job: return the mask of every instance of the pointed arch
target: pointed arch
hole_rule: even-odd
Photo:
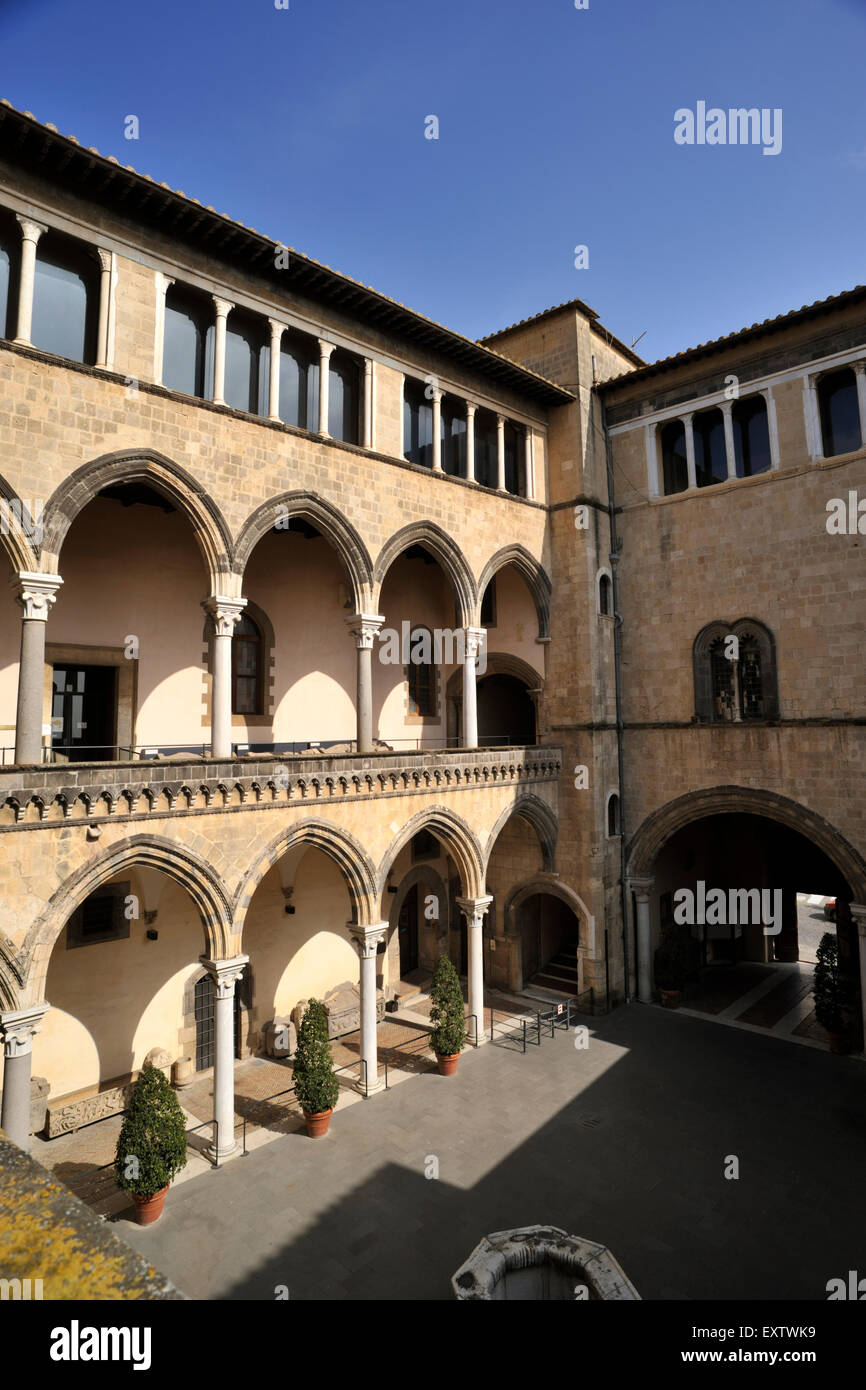
[[[479,578],[477,592],[481,599],[491,579],[502,569],[508,566],[516,568],[526,582],[535,604],[538,621],[538,638],[549,638],[550,612],[552,589],[550,578],[541,564],[521,545],[514,543],[499,549],[486,563]]]
[[[306,520],[317,529],[337,552],[345,566],[351,583],[356,613],[369,611],[372,586],[372,563],[367,547],[357,531],[338,509],[315,493],[294,491],[276,496],[257,508],[245,522],[234,546],[233,557],[233,571],[242,578],[253,550],[263,536],[274,529],[277,519],[296,517]]]
[[[104,455],[81,466],[61,482],[47,503],[44,514],[41,566],[46,573],[57,573],[63,543],[72,523],[80,513],[104,488],[135,482],[146,483],[162,494],[186,516],[193,530],[209,575],[211,593],[218,594],[226,589],[225,579],[230,573],[231,535],[220,509],[197,480],[186,470],[163,455],[149,449],[131,449]]]
[[[27,933],[21,952],[27,996],[35,1000],[42,999],[51,951],[73,911],[95,890],[127,869],[152,868],[171,878],[186,890],[198,909],[204,931],[207,954],[214,960],[230,956],[234,928],[230,900],[222,881],[209,863],[192,850],[178,843],[156,836],[138,835],[110,847],[77,870],[54,892],[45,909]]]
[[[450,536],[432,521],[420,521],[408,525],[393,535],[384,545],[376,561],[373,575],[374,591],[374,604],[378,604],[382,586],[389,570],[396,559],[413,545],[420,545],[433,555],[450,579],[456,597],[459,626],[473,626],[476,620],[477,592],[470,568],[462,552]]]
[[[41,529],[41,517],[31,515],[30,505],[32,499],[22,500],[4,477],[0,474],[0,519],[3,523],[0,527],[0,549],[5,553],[13,572],[33,572],[38,569],[37,552]]]
[[[344,875],[352,906],[352,920],[360,925],[368,925],[375,921],[376,898],[375,871],[364,848],[351,834],[339,827],[325,821],[309,819],[283,830],[266,846],[242,880],[235,895],[235,915],[236,929],[241,935],[248,909],[257,888],[268,872],[286,853],[301,845],[317,848],[334,860]]]
[[[543,870],[551,874],[554,870],[556,846],[558,831],[558,819],[551,807],[535,794],[527,793],[516,798],[515,802],[502,812],[488,835],[484,855],[485,874],[497,840],[503,828],[513,816],[517,816],[527,822],[536,832],[542,853]]]
[[[388,872],[402,849],[422,829],[430,830],[442,842],[457,864],[464,898],[480,896],[484,893],[484,858],[477,838],[468,824],[454,812],[444,806],[434,806],[418,813],[405,824],[390,845],[383,858],[379,869],[377,888],[379,895],[384,889]]]
[[[578,893],[554,873],[541,873],[513,888],[506,901],[504,917],[506,935],[517,936],[520,930],[518,912],[521,905],[531,897],[545,894],[558,898],[572,910],[580,925],[579,949],[591,955],[595,950],[595,919]]]

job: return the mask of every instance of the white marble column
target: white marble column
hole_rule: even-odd
[[[855,373],[858,403],[861,441],[861,447],[866,441],[866,363],[858,361],[852,364]]]
[[[697,485],[693,424],[693,413],[689,412],[682,417],[685,433],[688,485],[689,489],[695,489]]]
[[[475,482],[475,419],[477,407],[474,403],[466,402],[466,479]]]
[[[464,645],[463,680],[463,733],[462,742],[464,748],[476,748],[478,744],[476,665],[482,642],[486,641],[486,630],[482,628],[467,627],[462,629]]]
[[[201,604],[212,618],[214,625],[211,714],[211,755],[215,758],[227,759],[231,757],[231,735],[232,635],[247,601],[221,596],[213,596]]]
[[[526,498],[534,501],[535,495],[534,462],[533,447],[533,432],[529,426],[524,427],[524,471],[525,493]]]
[[[850,912],[858,931],[860,989],[864,1039],[864,1054],[866,1054],[866,905],[850,903]]]
[[[497,414],[497,489],[504,492],[506,486],[505,473],[505,426],[506,420],[503,415]]]
[[[155,290],[154,353],[153,380],[155,384],[162,384],[164,363],[165,327],[165,315],[167,290],[175,283],[174,279],[166,276],[161,271],[156,271],[154,275]]]
[[[468,936],[468,1007],[469,1021],[468,1030],[472,1041],[480,1043],[485,1040],[484,1013],[483,927],[484,918],[493,899],[491,895],[472,898],[456,898],[457,904],[466,919]]]
[[[442,472],[441,425],[441,406],[443,394],[442,390],[434,389],[432,396],[432,471],[437,472]]]
[[[360,1055],[362,1063],[356,1089],[366,1097],[383,1089],[385,1081],[378,1076],[377,1031],[377,991],[376,978],[377,948],[386,938],[389,923],[381,922],[368,926],[360,926],[356,923],[349,923],[348,927],[360,959],[360,1002],[361,1024]]]
[[[345,621],[356,642],[357,657],[356,706],[356,724],[357,750],[359,754],[367,754],[373,751],[373,700],[372,655],[375,638],[385,620],[383,615],[361,613],[347,616]]]
[[[49,230],[47,226],[21,214],[17,214],[17,219],[21,227],[22,235],[18,302],[16,343],[29,346],[31,342],[32,320],[36,255],[36,248],[40,236]]]
[[[324,438],[329,438],[329,384],[330,358],[335,349],[335,345],[319,339],[319,381],[318,428],[317,433]]]
[[[736,454],[734,438],[732,413],[733,409],[733,402],[726,400],[721,403],[721,408],[723,415],[727,473],[728,480],[735,480],[737,476],[736,469]]]
[[[209,1158],[219,1161],[235,1152],[237,1145],[234,1135],[234,1000],[236,984],[241,978],[249,956],[239,955],[230,959],[220,960],[203,960],[202,963],[213,977],[215,990],[214,1108],[214,1132],[211,1144],[206,1151]]]
[[[373,449],[373,407],[374,403],[373,388],[373,360],[365,357],[364,362],[363,404],[363,422],[362,445],[365,449]]]
[[[280,394],[280,356],[282,335],[285,330],[285,325],[269,317],[270,333],[269,376],[268,419],[276,421],[280,420],[279,406]]]
[[[40,1028],[49,1005],[45,1002],[19,1010],[13,1010],[0,1014],[0,1025],[4,1038],[4,1065],[2,1103],[0,1125],[10,1140],[25,1152],[29,1152],[31,1067],[33,1036]]]
[[[636,927],[638,954],[638,997],[641,1002],[653,1003],[653,968],[650,905],[650,894],[654,884],[654,878],[630,879],[629,888],[634,892],[637,906],[637,918]]]
[[[56,592],[63,582],[59,575],[20,572],[10,580],[22,610],[22,618],[16,718],[15,763],[42,763],[42,732],[45,679],[45,657],[46,623],[50,609],[56,600]]]
[[[100,282],[96,361],[95,366],[105,369],[108,363],[109,314],[111,299],[112,257],[110,252],[100,248],[97,252],[100,264]]]
[[[213,403],[219,405],[225,405],[224,393],[225,385],[225,359],[227,318],[234,306],[232,303],[217,296],[213,296],[215,308],[214,369],[213,394]]]

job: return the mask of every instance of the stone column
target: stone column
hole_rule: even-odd
[[[493,899],[491,895],[472,898],[456,898],[457,904],[466,919],[468,935],[468,1011],[470,1018],[469,1031],[474,1041],[481,1042],[485,1039],[484,1016],[483,928],[484,917]]]
[[[780,456],[778,430],[778,424],[774,391],[772,387],[768,387],[764,393],[767,405],[771,470],[778,470],[780,462]],[[861,405],[861,421],[863,420],[862,407]]]
[[[655,880],[651,878],[644,879],[630,879],[629,888],[634,891],[637,905],[637,921],[636,926],[638,953],[638,997],[641,1002],[653,1003],[653,972],[651,936],[650,895]]]
[[[226,960],[203,960],[202,963],[214,979],[215,993],[214,1134],[206,1153],[212,1160],[219,1161],[235,1152],[237,1145],[234,1135],[234,999],[236,983],[242,976],[249,957],[243,954]]]
[[[367,754],[373,751],[372,651],[375,638],[385,620],[383,615],[361,613],[347,616],[345,620],[356,641],[357,657],[356,714],[357,750],[359,754]]]
[[[477,407],[474,403],[466,402],[466,409],[466,478],[471,481],[475,481],[475,419]]]
[[[329,438],[329,369],[330,358],[336,346],[320,339],[318,339],[320,356],[319,372],[318,434],[324,438]]]
[[[373,363],[371,358],[364,358],[363,410],[363,425],[362,446],[366,449],[372,449],[373,445]]]
[[[35,274],[36,248],[40,236],[49,230],[47,226],[20,214],[16,214],[22,233],[21,257],[18,302],[16,344],[31,345],[32,316]]]
[[[697,488],[693,424],[693,413],[689,412],[682,417],[685,430],[685,436],[687,459],[687,472],[689,489]]]
[[[723,415],[727,473],[728,480],[733,480],[737,478],[736,467],[736,455],[733,430],[733,420],[732,415],[733,401],[724,401],[721,405]]]
[[[108,343],[112,261],[111,253],[103,249],[97,251],[100,264],[100,286],[97,339],[96,366],[105,369],[108,364]]]
[[[280,387],[280,352],[282,335],[286,326],[270,317],[269,322],[271,333],[269,367],[269,405],[268,418],[275,421],[280,421],[279,407]]]
[[[432,395],[432,468],[434,472],[442,472],[441,449],[441,404],[443,394],[441,390],[435,389]]]
[[[505,417],[498,413],[497,418],[497,488],[501,491],[505,491]]]
[[[216,314],[215,323],[214,360],[213,403],[220,405],[226,405],[224,397],[225,375],[226,325],[228,315],[234,306],[232,303],[213,295]]]
[[[384,1081],[378,1076],[377,1035],[377,998],[376,975],[377,948],[386,938],[389,923],[381,922],[368,926],[360,926],[356,923],[348,923],[349,930],[360,959],[360,1002],[361,1026],[360,1055],[363,1063],[356,1089],[366,1097],[383,1089]]]
[[[850,908],[851,917],[855,921],[858,932],[861,1008],[863,1021],[864,1053],[866,1053],[866,905],[851,903]]]
[[[0,1024],[4,1037],[4,1070],[0,1126],[6,1133],[9,1139],[25,1152],[29,1152],[31,1064],[33,1036],[40,1028],[49,1005],[45,1002],[25,1008],[0,1014]]]
[[[468,748],[476,748],[478,744],[476,665],[482,642],[486,640],[486,631],[482,628],[467,627],[462,630],[464,639],[463,687],[463,747]]]
[[[162,384],[164,361],[165,324],[166,297],[168,289],[175,283],[174,279],[167,277],[161,271],[156,271],[154,276],[155,288],[155,315],[153,380],[155,384]]]
[[[15,762],[41,764],[46,624],[50,608],[56,600],[56,593],[62,582],[61,576],[31,572],[20,572],[11,581],[22,609],[22,618],[16,723]]]
[[[214,627],[211,713],[211,755],[215,758],[227,759],[231,757],[231,730],[232,634],[248,600],[214,596],[201,604],[213,619]]]
[[[534,462],[533,451],[533,432],[529,426],[525,426],[524,435],[524,463],[525,495],[527,499],[534,500],[535,496]]]

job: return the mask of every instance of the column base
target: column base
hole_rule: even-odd
[[[230,1145],[219,1147],[212,1142],[206,1146],[202,1152],[207,1159],[212,1162],[222,1162],[223,1160],[232,1156],[239,1151],[239,1144],[233,1139]]]
[[[380,1092],[385,1089],[384,1077],[377,1076],[376,1080],[366,1089],[364,1083],[360,1078],[355,1084],[353,1088],[357,1093],[366,1098]]]

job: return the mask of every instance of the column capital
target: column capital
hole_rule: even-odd
[[[377,949],[386,939],[390,924],[384,921],[368,925],[362,925],[355,922],[348,922],[347,927],[360,959],[369,959],[377,954]]]
[[[101,269],[103,273],[107,273],[111,270],[112,258],[112,253],[104,248],[97,248],[96,254],[99,260]]]
[[[866,939],[866,905],[858,904],[852,902],[849,906],[849,910],[852,917],[857,922],[858,933],[861,938]]]
[[[487,632],[485,628],[468,626],[463,628],[465,648],[465,660],[470,661],[476,660],[482,650],[487,638]]]
[[[0,1013],[0,1024],[4,1037],[4,1052],[6,1057],[17,1057],[32,1051],[32,1042],[34,1034],[40,1030],[44,1017],[51,1006],[46,1002],[41,1002],[23,1009]]]
[[[733,410],[734,400],[726,399],[721,402],[719,407],[725,415],[731,415]]]
[[[484,896],[463,898],[458,896],[455,900],[457,905],[466,918],[470,927],[478,927],[482,925],[484,917],[493,901],[493,895],[482,895]]]
[[[231,598],[224,596],[212,596],[202,602],[202,606],[213,620],[217,636],[224,637],[232,635],[234,628],[247,604],[247,598]]]
[[[860,360],[852,363],[852,365],[856,375],[862,376],[866,370],[866,362]]]
[[[375,638],[385,621],[384,615],[364,613],[346,615],[344,620],[350,632],[355,637],[358,650],[372,649]]]
[[[59,575],[34,572],[20,572],[11,577],[10,584],[22,609],[24,619],[46,621],[51,607],[56,602],[56,594],[63,581]]]
[[[466,401],[465,406],[467,417],[474,417],[479,407],[476,402]]]
[[[214,960],[201,958],[201,963],[213,977],[216,989],[216,998],[225,999],[233,994],[235,985],[241,978],[245,968],[249,961],[249,955],[239,955],[228,959]]]
[[[16,214],[16,217],[21,227],[23,240],[37,243],[41,235],[49,230],[48,225],[37,221],[23,214]]]
[[[320,357],[322,360],[329,359],[331,355],[336,348],[336,344],[330,343],[319,337],[318,342]]]
[[[629,890],[634,892],[638,901],[648,901],[650,894],[655,882],[654,877],[630,877],[626,879]]]
[[[214,304],[217,318],[226,318],[235,306],[234,303],[215,295],[212,296]]]
[[[268,322],[270,327],[272,339],[280,340],[283,332],[287,330],[287,325],[273,318],[268,317]]]

